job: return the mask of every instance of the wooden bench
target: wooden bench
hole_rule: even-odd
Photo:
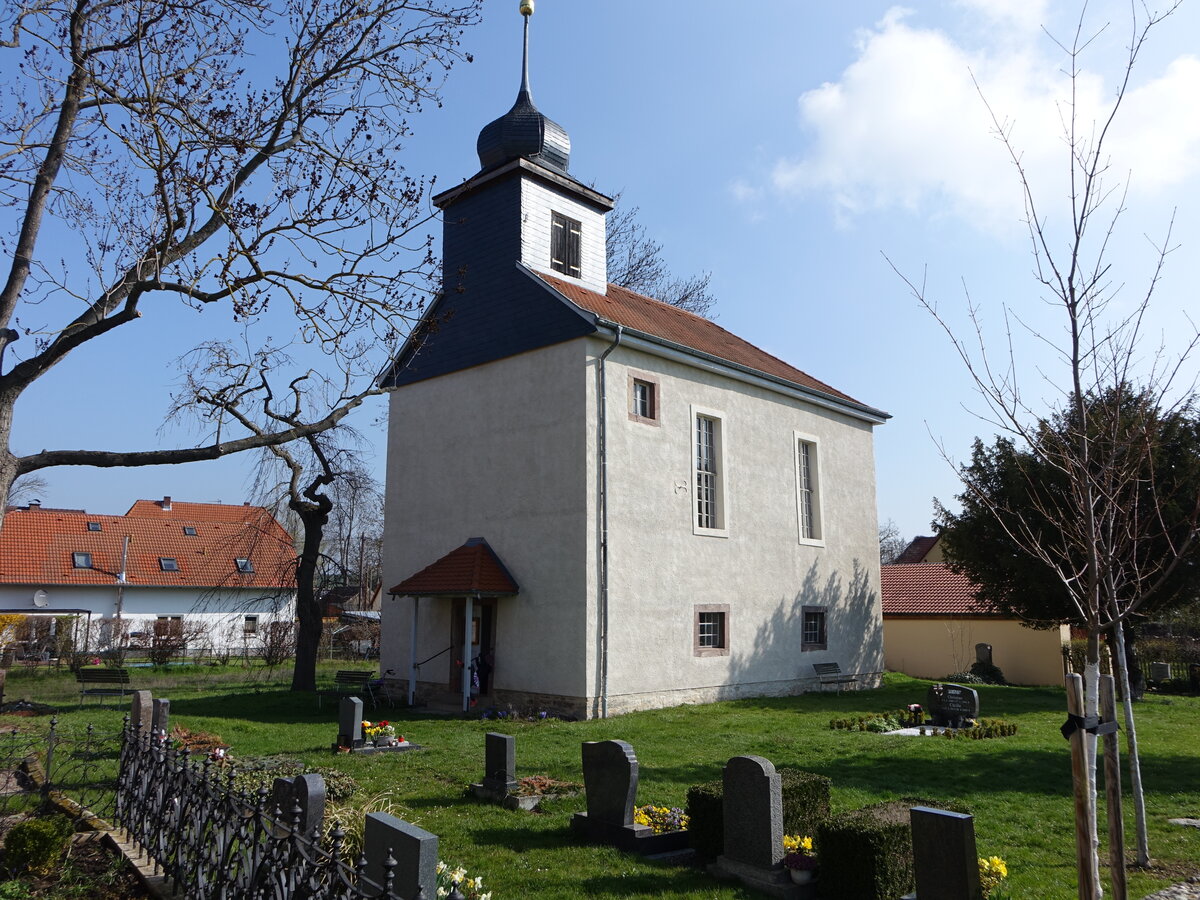
[[[130,692],[130,677],[128,671],[123,668],[82,668],[77,673],[76,679],[80,687],[80,704],[88,696],[102,697],[107,696],[119,696],[123,697]]]
[[[318,691],[318,706],[321,707],[321,701],[324,696],[339,697],[354,696],[365,692],[373,707],[376,703],[371,681],[375,676],[374,672],[369,670],[338,670],[333,681],[335,686],[332,690]]]
[[[860,676],[855,674],[842,673],[839,662],[814,663],[813,667],[819,682],[821,686],[830,685],[838,685],[840,691],[842,685],[857,683]]]

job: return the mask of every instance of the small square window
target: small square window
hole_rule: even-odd
[[[243,634],[248,635],[252,635],[258,632],[258,615],[247,615],[244,617],[243,628]]]
[[[159,560],[160,569],[165,572],[175,572],[179,571],[179,565],[176,558],[160,557]]]
[[[629,416],[631,420],[648,424],[657,425],[659,400],[658,393],[658,384],[649,378],[629,375]]]
[[[723,656],[729,654],[729,606],[725,604],[697,604],[694,608],[693,639],[693,651],[695,656]]]
[[[252,561],[247,558],[239,558],[235,560],[236,569],[239,574],[253,574],[255,571]]]
[[[197,529],[193,526],[182,526],[183,534],[186,536],[197,536]]]
[[[551,255],[551,269],[575,277],[581,277],[581,222],[555,212],[552,214]]]
[[[93,568],[92,556],[90,552],[72,552],[72,562],[74,568],[87,569]]]
[[[802,635],[801,650],[827,650],[827,611],[825,607],[805,606],[802,610]]]
[[[92,532],[98,532],[102,531],[102,526],[100,522],[87,522],[87,531]]]

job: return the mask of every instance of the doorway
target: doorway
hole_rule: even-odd
[[[453,691],[461,691],[461,675],[463,665],[470,669],[472,677],[472,695],[488,696],[493,679],[495,660],[495,649],[494,642],[496,602],[495,598],[475,598],[472,607],[471,647],[463,648],[466,603],[465,598],[454,598],[452,602],[451,629],[452,662],[448,687]]]

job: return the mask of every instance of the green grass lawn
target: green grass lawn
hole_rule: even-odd
[[[228,667],[134,676],[135,684],[170,698],[173,724],[217,734],[231,745],[234,759],[280,754],[351,773],[361,786],[355,799],[390,805],[392,812],[439,835],[441,857],[481,876],[498,900],[522,896],[624,898],[683,896],[733,898],[754,895],[716,882],[702,872],[575,843],[568,827],[570,815],[584,808],[583,797],[559,800],[536,814],[508,811],[466,797],[466,785],[482,778],[484,734],[492,729],[517,736],[517,775],[545,774],[562,780],[581,781],[579,742],[615,738],[631,742],[641,763],[638,802],[682,806],[689,785],[718,778],[728,757],[748,753],[831,777],[835,812],[890,799],[914,798],[973,811],[980,854],[1005,857],[1014,898],[1075,898],[1069,748],[1058,731],[1066,715],[1061,689],[980,687],[982,714],[1018,723],[1017,736],[983,741],[950,741],[829,730],[830,718],[888,711],[925,699],[927,682],[889,674],[882,689],[680,707],[589,722],[507,722],[449,719],[382,707],[366,715],[391,719],[404,735],[427,749],[415,753],[352,757],[329,752],[336,733],[336,707],[286,690],[289,673]],[[1200,817],[1200,756],[1197,752],[1199,698],[1154,696],[1137,705],[1152,852],[1160,868],[1130,874],[1130,896],[1137,899],[1200,871],[1200,831],[1167,824],[1169,817]],[[79,707],[74,683],[68,675],[13,671],[6,695],[61,704],[60,720],[67,728],[89,722],[104,729],[115,727],[124,711],[113,701]],[[1126,803],[1127,839],[1132,844],[1132,809]]]

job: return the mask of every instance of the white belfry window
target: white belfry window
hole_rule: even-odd
[[[822,539],[818,455],[816,442],[797,435],[796,443],[797,512],[799,537],[802,542],[818,542]]]

